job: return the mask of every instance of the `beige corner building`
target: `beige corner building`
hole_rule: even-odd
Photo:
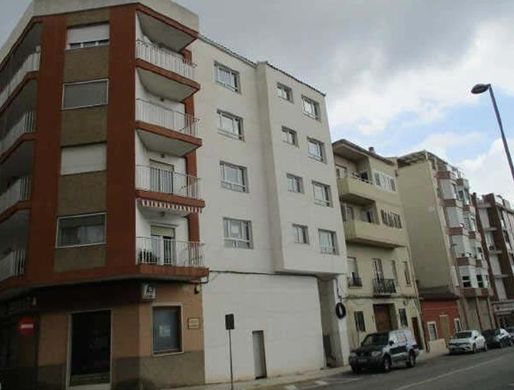
[[[396,180],[396,163],[375,153],[373,149],[366,150],[344,139],[334,143],[333,148],[338,180],[338,187],[344,225],[348,259],[348,292],[347,296],[349,345],[353,348],[358,346],[366,334],[378,331],[385,331],[393,329],[410,328],[417,339],[419,344],[423,345],[420,308],[411,261],[407,231],[405,227],[403,210]]]

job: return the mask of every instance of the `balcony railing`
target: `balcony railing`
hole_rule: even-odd
[[[25,250],[20,249],[12,251],[2,258],[0,258],[0,282],[10,278],[23,275],[25,268]]]
[[[12,93],[20,84],[27,73],[39,70],[41,53],[38,51],[28,56],[24,62],[5,87],[0,94],[0,107],[4,105],[7,100]]]
[[[166,129],[177,131],[190,136],[197,137],[197,130],[198,119],[190,115],[184,114],[149,102],[141,99],[137,99],[136,104],[136,118],[137,120],[162,127]]]
[[[171,71],[191,80],[194,80],[195,76],[195,65],[178,54],[162,48],[155,44],[138,40],[136,43],[136,53],[137,57],[166,70]]]
[[[351,287],[362,287],[362,279],[358,276],[352,275],[348,277],[348,286]]]
[[[36,124],[34,111],[28,111],[22,115],[18,122],[17,122],[9,129],[4,137],[0,141],[0,154],[5,153],[15,142],[21,135],[28,133],[32,133],[35,129],[35,124]]]
[[[0,214],[18,202],[28,200],[30,196],[31,186],[31,181],[30,177],[24,177],[19,179],[13,184],[4,192],[0,196]]]
[[[196,177],[178,173],[171,170],[164,169],[146,166],[136,166],[136,187],[140,190],[168,194],[175,195],[195,199],[200,199],[199,182],[201,180]]]
[[[203,251],[202,244],[197,242],[193,242],[179,241],[162,237],[138,237],[136,241],[136,258],[137,264],[144,264],[165,266],[174,267],[204,267]]]
[[[388,295],[392,294],[396,292],[395,282],[394,279],[385,279],[379,278],[377,279],[373,279],[373,283],[374,293],[380,295]]]

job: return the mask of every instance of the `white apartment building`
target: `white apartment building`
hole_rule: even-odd
[[[335,318],[335,305],[342,298],[344,285],[338,277],[346,272],[346,253],[324,94],[267,63],[254,63],[202,37],[192,45],[193,58],[197,64],[196,73],[202,88],[195,97],[195,109],[200,122],[203,145],[197,155],[204,199],[210,199],[200,218],[201,234],[211,278],[203,289],[206,382],[225,381],[229,379],[229,355],[227,333],[224,327],[224,314],[235,314],[235,330],[233,334],[234,372],[237,380],[279,375],[324,367],[327,363],[340,364],[347,359],[346,321]],[[259,364],[254,358],[263,353],[265,357]]]

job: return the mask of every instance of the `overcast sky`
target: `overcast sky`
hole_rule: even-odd
[[[366,147],[372,146],[383,155],[397,155],[420,149],[428,149],[463,169],[477,192],[499,192],[514,200],[514,185],[509,175],[493,112],[487,95],[473,96],[468,92],[475,82],[490,82],[494,85],[508,137],[514,139],[514,48],[514,1],[506,0],[475,1],[471,0],[319,0],[315,2],[307,0],[177,0],[200,15],[201,33],[253,60],[267,60],[327,93],[327,99],[333,140],[345,137]],[[27,4],[28,0],[0,0],[0,42],[4,39]]]

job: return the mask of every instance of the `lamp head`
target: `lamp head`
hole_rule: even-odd
[[[491,84],[477,84],[472,88],[471,93],[474,94],[481,94],[487,91],[491,86]]]

